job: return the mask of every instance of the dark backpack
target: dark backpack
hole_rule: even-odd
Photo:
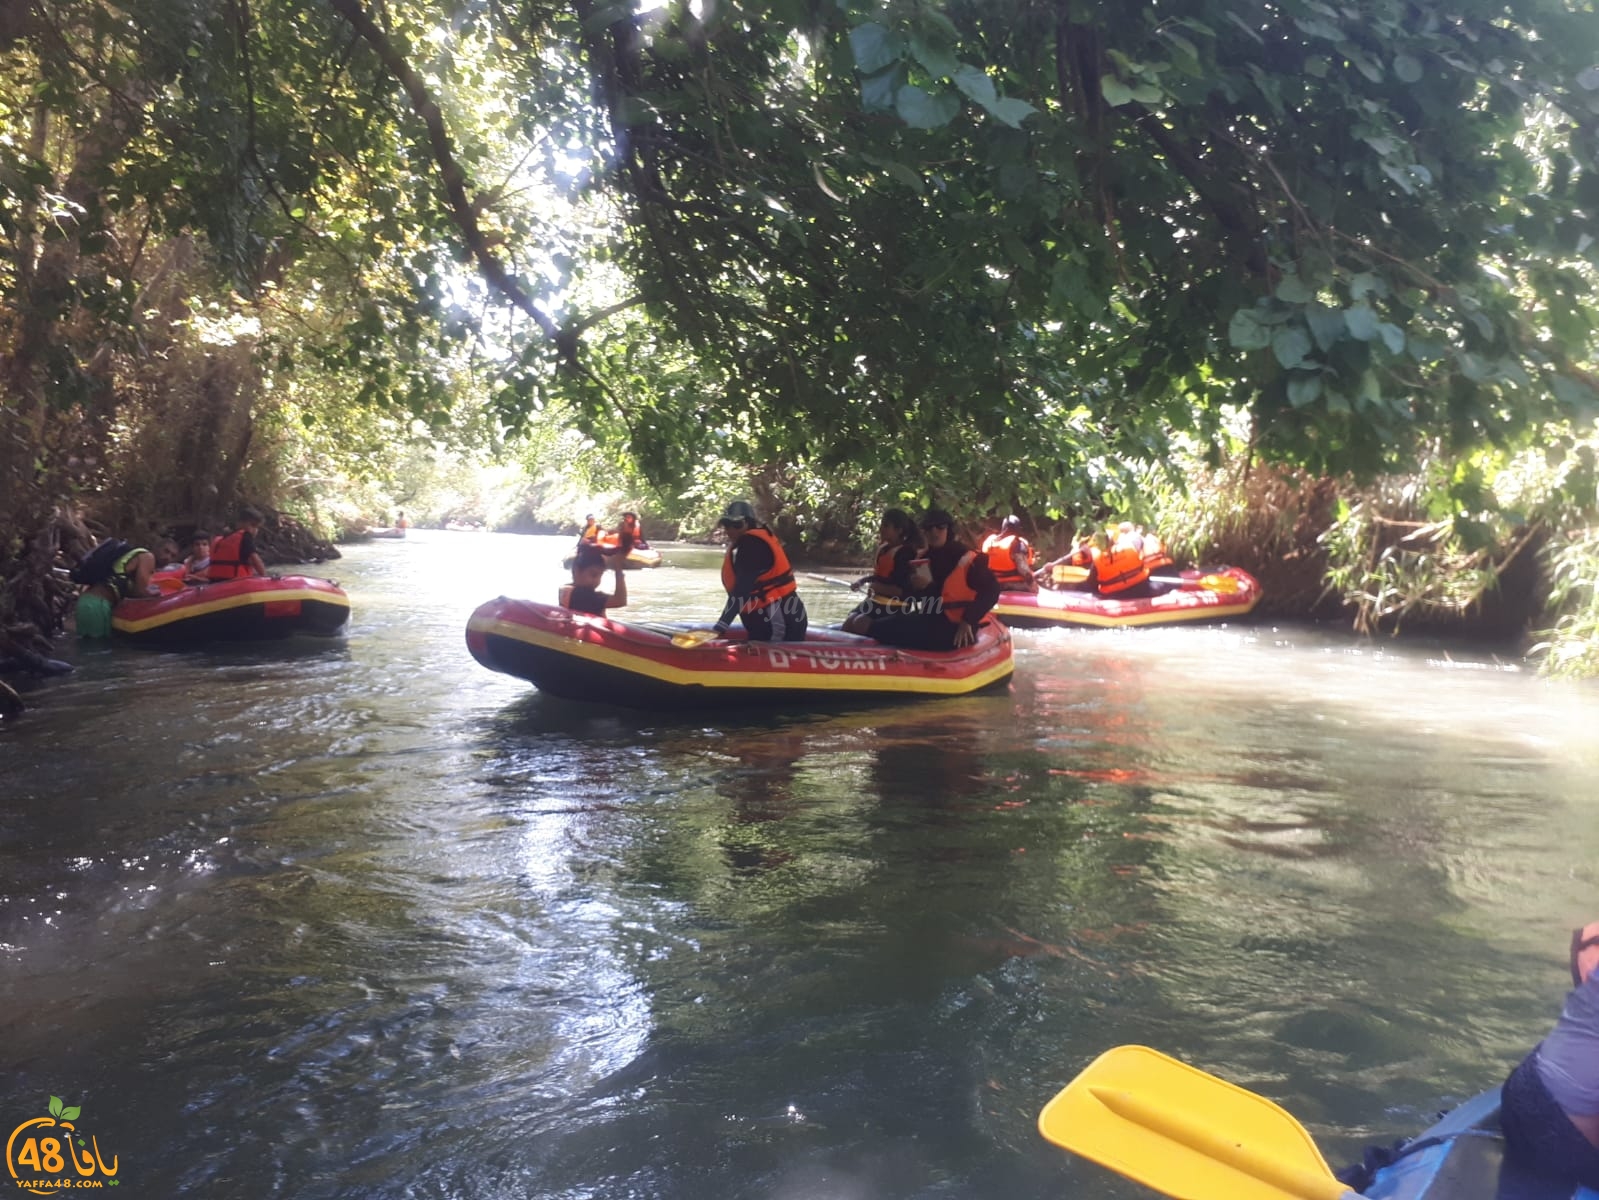
[[[111,576],[114,565],[119,558],[133,548],[130,542],[118,538],[109,538],[96,546],[68,573],[71,581],[80,585],[91,586],[106,582]]]

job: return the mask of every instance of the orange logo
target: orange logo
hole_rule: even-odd
[[[97,1188],[117,1185],[118,1158],[113,1156],[108,1167],[103,1159],[95,1138],[77,1129],[75,1123],[81,1111],[78,1106],[65,1106],[59,1097],[50,1096],[47,1116],[25,1120],[13,1130],[6,1144],[6,1166],[19,1187],[36,1194],[47,1195],[64,1188]]]

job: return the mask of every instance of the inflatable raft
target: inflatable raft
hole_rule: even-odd
[[[648,546],[641,547],[635,546],[629,552],[623,563],[624,569],[659,568],[663,560],[660,551]],[[575,560],[575,555],[568,555],[563,559],[562,566],[569,570]],[[600,548],[607,553],[612,553],[617,547],[613,545],[606,545],[602,543]]]
[[[1137,626],[1220,619],[1248,614],[1260,600],[1261,587],[1252,576],[1238,568],[1222,567],[1205,571],[1185,570],[1172,577],[1181,579],[1181,585],[1156,596],[1122,600],[1083,590],[1040,589],[1039,593],[1003,592],[992,612],[1008,625],[1018,628],[1044,628],[1062,625],[1111,626]]]
[[[1002,625],[985,621],[974,646],[960,651],[928,652],[899,649],[841,632],[812,630],[806,642],[747,642],[739,629],[720,639],[693,646],[673,645],[673,628],[651,628],[585,615],[557,606],[502,597],[479,606],[467,624],[468,650],[484,667],[530,681],[542,691],[571,699],[599,701],[644,708],[668,708],[963,695],[1007,682],[1013,671],[1011,638]]]
[[[1599,1200],[1599,1192],[1543,1179],[1506,1160],[1499,1126],[1500,1091],[1497,1087],[1463,1103],[1398,1150],[1395,1160],[1377,1170],[1373,1179],[1359,1195],[1374,1200]]]
[[[277,639],[299,634],[331,636],[341,632],[349,617],[349,599],[337,585],[323,579],[285,575],[247,578],[184,586],[155,598],[123,600],[113,608],[112,625],[116,633],[136,640],[154,643],[192,645],[221,641],[248,641]]]

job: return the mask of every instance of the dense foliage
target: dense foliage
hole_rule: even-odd
[[[397,0],[296,5],[188,0],[28,0],[0,18],[0,375],[0,508],[24,531],[71,493],[124,490],[121,516],[204,519],[240,492],[400,457],[371,439],[443,442],[474,428],[487,440],[567,412],[597,446],[689,506],[707,504],[706,481],[746,468],[767,500],[825,505],[927,500],[1055,514],[1136,504],[1144,467],[1183,443],[1216,465],[1232,454],[1365,481],[1404,471],[1434,481],[1421,507],[1465,536],[1518,518],[1482,480],[1531,446],[1557,456],[1582,438],[1599,403],[1592,348],[1599,171],[1599,24],[1592,0],[1465,0],[1447,10],[1395,0],[1199,0],[1123,5],[1076,0],[698,0],[640,9],[634,0]],[[1595,507],[1591,472],[1561,481],[1563,519],[1580,528]]]

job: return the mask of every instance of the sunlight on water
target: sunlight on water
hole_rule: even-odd
[[[1040,1143],[1032,1125],[1041,1102],[1105,1046],[1146,1041],[1260,1090],[1305,1119],[1336,1161],[1417,1128],[1440,1106],[1495,1083],[1552,1020],[1563,986],[1565,929],[1596,916],[1595,690],[1546,682],[1502,652],[1436,643],[1359,642],[1341,631],[1267,625],[1018,632],[1014,686],[996,694],[840,712],[650,713],[560,701],[475,664],[463,646],[467,615],[496,594],[554,600],[568,540],[414,530],[408,541],[366,544],[324,569],[350,592],[353,624],[342,643],[189,653],[74,648],[75,675],[29,686],[30,714],[0,734],[0,1022],[14,1061],[0,1104],[18,1122],[50,1094],[70,1097],[125,1154],[127,1186],[174,1193],[322,1197],[1084,1197],[1146,1194]],[[716,548],[668,546],[661,570],[629,572],[629,619],[710,622],[721,610]],[[856,596],[803,576],[813,624],[837,622]]]

